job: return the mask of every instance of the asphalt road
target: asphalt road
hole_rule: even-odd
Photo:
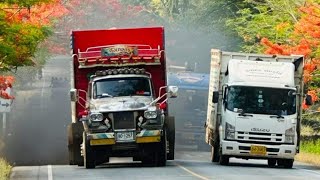
[[[27,165],[65,164],[67,163],[68,156],[67,151],[67,125],[71,122],[70,117],[70,102],[69,100],[70,80],[66,79],[70,76],[68,59],[64,57],[57,57],[47,63],[43,70],[43,78],[38,80],[27,88],[16,90],[15,99],[10,113],[8,113],[7,126],[4,133],[5,146],[2,151],[5,158],[12,164],[16,166]]]
[[[209,160],[210,152],[177,152],[178,156],[176,160],[168,162],[166,167],[143,167],[138,163],[130,162],[130,158],[117,158],[111,159],[111,164],[99,166],[95,169],[86,169],[83,167],[63,165],[27,166],[14,167],[11,176],[11,180],[18,180],[22,179],[39,180],[46,179],[51,180],[68,179],[79,179],[83,180],[96,179],[110,179],[114,180],[119,179],[123,180],[130,179],[132,180],[137,179],[199,179],[205,180],[210,179],[241,180],[256,179],[261,180],[276,179],[291,180],[300,179],[315,180],[320,179],[320,169],[310,165],[295,162],[293,169],[275,168],[268,168],[266,160],[245,160],[231,159],[231,162],[229,166],[221,166],[215,163],[211,163]]]
[[[17,94],[14,107],[9,115],[8,122],[8,126],[5,132],[5,148],[3,153],[9,162],[15,166],[11,175],[11,179],[33,180],[44,179],[52,180],[61,179],[65,180],[74,179],[119,179],[123,180],[132,179],[202,179],[247,179],[252,178],[260,180],[263,179],[320,179],[320,170],[312,166],[299,163],[296,162],[293,169],[273,168],[268,168],[265,161],[242,160],[232,159],[230,166],[220,166],[209,161],[210,154],[206,152],[184,151],[176,152],[176,161],[169,161],[167,167],[143,167],[138,163],[131,163],[130,159],[114,158],[111,164],[99,166],[95,169],[88,170],[82,167],[63,165],[67,163],[67,145],[66,126],[70,122],[69,85],[64,83],[64,79],[69,77],[69,71],[68,60],[64,57],[60,57],[55,59],[46,65],[43,71],[43,78],[33,85],[33,89],[26,91],[22,91]],[[58,78],[59,83],[52,87],[52,78]]]

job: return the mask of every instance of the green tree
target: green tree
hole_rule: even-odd
[[[51,28],[50,19],[61,16],[62,15],[53,11],[59,8],[60,0],[5,0],[0,3],[0,71],[8,71],[21,66],[28,66],[38,64],[37,59],[34,58],[40,43],[44,41],[51,33]]]
[[[256,0],[246,0],[246,2],[250,4],[247,8],[243,8],[239,9],[239,10],[234,18],[231,17],[227,22],[228,27],[235,30],[242,39],[243,43],[242,47],[244,51],[249,52],[263,52],[264,46],[260,42],[261,38],[265,37],[272,41],[281,44],[290,42],[290,36],[294,30],[294,24],[299,20],[299,14],[298,7],[301,7],[305,2],[305,0],[262,0],[264,1]]]

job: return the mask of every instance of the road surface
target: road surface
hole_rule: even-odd
[[[265,161],[250,161],[231,159],[231,166],[222,166],[209,162],[210,153],[206,152],[184,151],[176,152],[177,157],[175,161],[169,161],[167,167],[143,167],[138,163],[130,163],[129,159],[116,158],[111,161],[114,164],[100,166],[95,169],[86,170],[82,167],[65,165],[68,159],[67,152],[67,142],[66,127],[70,122],[70,110],[69,93],[70,85],[64,81],[70,82],[69,76],[70,72],[69,59],[65,57],[56,57],[45,66],[43,70],[43,78],[33,84],[33,89],[20,91],[16,95],[15,105],[9,115],[8,124],[5,135],[5,145],[4,154],[8,161],[15,166],[11,175],[11,180],[39,180],[43,179],[54,180],[63,179],[61,180],[78,179],[82,180],[91,179],[119,179],[123,180],[146,179],[226,179],[256,179],[260,180],[265,179],[306,179],[310,180],[315,179],[320,179],[320,170],[314,167],[299,163],[295,163],[294,169],[268,168]]]
[[[275,168],[268,168],[266,160],[245,160],[231,159],[231,162],[229,166],[221,166],[215,163],[209,162],[209,152],[177,152],[178,156],[176,160],[168,162],[166,167],[143,167],[138,163],[133,163],[127,158],[115,158],[111,160],[111,164],[99,166],[95,169],[86,169],[83,167],[64,165],[26,166],[14,167],[11,176],[11,180],[46,180],[60,180],[73,179],[78,180],[101,179],[124,180],[129,179],[133,180],[138,179],[164,179],[168,180],[173,179],[194,179],[207,180],[211,179],[240,180],[247,180],[251,179],[264,180],[272,179],[295,180],[297,179],[320,180],[320,169],[312,166],[296,162],[293,169]]]

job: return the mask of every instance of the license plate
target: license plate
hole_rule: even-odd
[[[267,151],[266,152],[266,147],[264,146],[260,146],[252,145],[250,149],[250,154],[255,155],[266,155]]]
[[[134,132],[117,132],[116,135],[116,140],[119,141],[133,141],[134,139]]]

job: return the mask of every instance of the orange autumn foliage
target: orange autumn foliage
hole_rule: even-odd
[[[313,75],[316,70],[320,69],[320,56],[319,52],[320,38],[320,5],[315,3],[306,3],[305,6],[299,8],[299,12],[302,14],[299,20],[294,26],[294,30],[289,39],[288,44],[279,44],[271,42],[268,38],[262,38],[260,43],[266,47],[265,52],[267,54],[271,54],[288,55],[292,54],[299,55],[304,55],[306,62],[305,62],[303,79],[305,83],[307,83],[313,80],[314,75]],[[316,90],[309,90],[308,93],[312,98],[313,102],[319,101],[320,88]],[[277,28],[283,28],[287,23],[283,23],[279,25],[278,24]],[[307,109],[309,107],[303,103],[303,109]]]
[[[52,21],[52,19],[57,18],[59,18],[70,12],[62,5],[61,0],[54,0],[50,3],[43,3],[36,5],[32,6],[30,9],[26,8],[22,8],[17,5],[12,5],[2,8],[5,10],[6,14],[6,21],[9,22],[23,22],[41,26],[46,25],[50,25]]]

